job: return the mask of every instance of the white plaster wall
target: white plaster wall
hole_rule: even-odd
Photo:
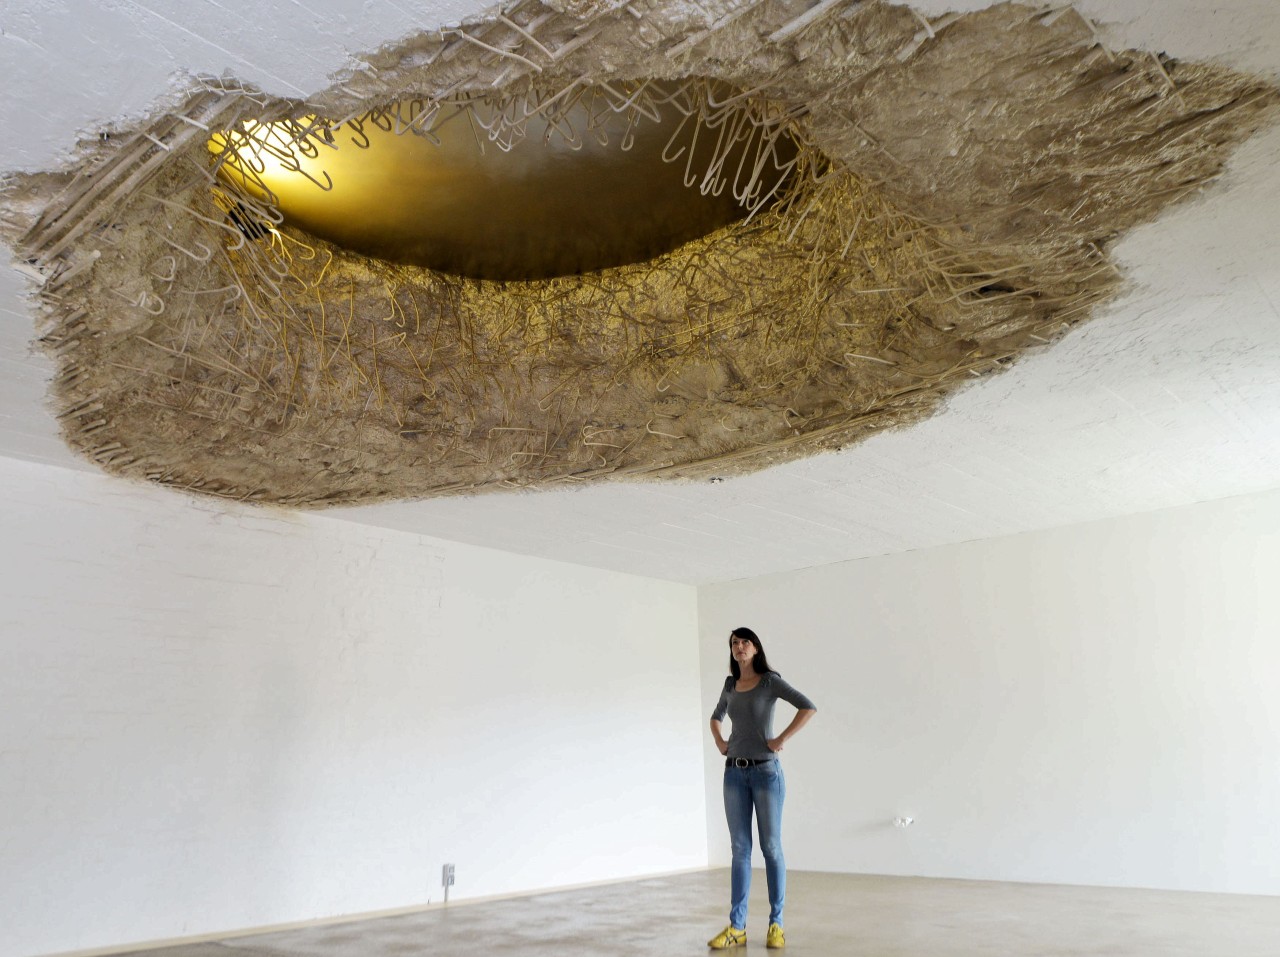
[[[694,588],[307,516],[222,505],[93,475],[0,458],[0,956],[12,957],[167,938],[439,901],[441,863],[457,864],[456,899],[705,866],[706,846]]]
[[[783,752],[789,788],[784,841],[791,868],[1280,895],[1275,811],[1280,801],[1280,491],[1045,531],[863,560],[702,588],[700,599],[704,723],[727,665],[726,633],[740,623],[757,628],[778,670],[816,700],[820,714]],[[729,861],[717,774],[707,775],[711,862]],[[916,819],[906,830],[890,824],[900,814]]]

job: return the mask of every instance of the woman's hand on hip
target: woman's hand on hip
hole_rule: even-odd
[[[783,737],[776,737],[767,740],[766,744],[771,751],[776,753],[782,751],[785,743]]]
[[[728,755],[728,745],[727,741],[723,740],[719,740],[717,743],[717,747],[719,751],[722,755]]]

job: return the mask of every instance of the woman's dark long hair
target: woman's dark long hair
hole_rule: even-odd
[[[752,629],[745,627],[738,627],[731,632],[730,640],[735,637],[748,640],[752,643],[755,649],[755,655],[751,662],[757,674],[762,675],[769,673],[776,673],[769,665],[760,639]],[[741,669],[731,653],[729,667],[734,680],[741,679]]]

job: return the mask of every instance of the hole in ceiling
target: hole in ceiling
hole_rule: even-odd
[[[0,190],[0,231],[41,284],[42,340],[59,365],[51,388],[67,442],[109,472],[230,498],[306,507],[603,481],[730,476],[856,442],[877,431],[919,421],[964,383],[1007,366],[1020,352],[1054,341],[1121,288],[1108,251],[1115,237],[1196,191],[1219,172],[1231,150],[1275,116],[1275,85],[1221,68],[1102,48],[1089,22],[1009,4],[932,21],[900,4],[821,4],[798,15],[794,3],[766,0],[706,25],[687,3],[659,23],[629,4],[585,4],[578,13],[519,0],[497,17],[406,38],[306,101],[276,99],[225,77],[200,79],[183,102],[97,144],[74,169],[5,177]],[[640,244],[614,269],[569,250],[534,262],[481,255],[576,241],[592,214],[605,230],[656,217],[633,169],[579,212],[552,205],[521,240],[508,225],[465,253],[453,228],[497,221],[509,211],[483,191],[432,217],[447,229],[435,269],[403,264],[413,237],[384,239],[371,258],[305,220],[289,191],[337,203],[339,157],[372,169],[374,137],[432,148],[454,128],[486,157],[532,146],[563,163],[644,130],[652,115],[681,208],[709,196],[757,211],[699,238]],[[407,174],[374,179],[339,226],[409,208]],[[664,69],[684,80],[628,79]],[[210,156],[208,138],[222,130],[221,153]],[[496,283],[475,276],[552,277]],[[585,172],[568,195],[587,191]]]
[[[284,223],[351,251],[395,263],[417,265],[464,277],[504,281],[547,279],[647,261],[769,207],[785,194],[800,150],[782,122],[744,121],[740,92],[721,84],[647,82],[618,87],[599,85],[576,89],[573,96],[527,94],[439,101],[405,100],[337,122],[319,117],[246,122],[214,135],[208,143],[223,184],[275,207]],[[238,199],[228,202],[231,220],[248,238],[259,238],[266,228]]]

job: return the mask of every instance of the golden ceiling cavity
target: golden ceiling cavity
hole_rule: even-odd
[[[741,90],[689,79],[678,83],[571,85],[552,93],[535,88],[516,95],[398,102],[337,122],[316,116],[266,123],[246,120],[208,140],[220,180],[230,189],[223,205],[249,238],[264,238],[275,218],[252,225],[235,197],[246,193],[278,212],[283,223],[342,248],[393,263],[416,265],[478,279],[517,281],[569,276],[648,260],[761,211],[786,194],[787,181],[800,154],[782,118],[768,124],[740,107]]]
[[[3,193],[7,237],[39,285],[43,342],[58,360],[53,395],[68,443],[111,472],[238,499],[308,507],[622,478],[719,477],[846,445],[931,413],[949,391],[1057,338],[1119,289],[1108,251],[1117,237],[1215,177],[1232,149],[1275,116],[1278,91],[1258,78],[1140,51],[1109,51],[1078,12],[1011,5],[929,19],[905,7],[872,2],[522,3],[460,28],[425,33],[371,54],[328,89],[304,101],[276,99],[226,79],[203,78],[178,108],[91,145],[74,171],[10,177]]]

